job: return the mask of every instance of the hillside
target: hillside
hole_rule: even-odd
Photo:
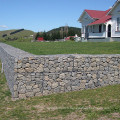
[[[14,39],[25,38],[25,37],[28,38],[31,36],[29,35],[34,35],[34,32],[30,30],[18,29],[14,29],[12,30],[0,31],[0,38],[3,39],[11,39],[9,40],[13,39],[14,41]]]
[[[9,41],[14,40],[19,40],[17,39],[21,40],[20,39],[23,41],[30,38],[30,39],[34,39],[33,36],[30,35],[34,35],[36,34],[36,40],[38,36],[39,37],[43,37],[45,41],[46,40],[53,40],[60,39],[64,39],[64,37],[73,36],[75,36],[76,33],[80,38],[81,34],[81,28],[72,27],[64,26],[65,27],[61,27],[50,30],[51,31],[38,33],[37,34],[32,31],[31,30],[17,29],[2,31],[0,31],[0,41],[7,40],[11,40]]]
[[[64,26],[65,27],[61,27],[53,29],[47,32],[43,31],[45,32],[38,32],[35,37],[36,40],[38,37],[42,37],[45,39],[43,40],[47,40],[51,41],[64,39],[65,37],[74,36],[75,36],[76,33],[80,38],[81,36],[81,28],[72,27]]]
[[[67,32],[68,34],[68,36],[74,36],[76,34],[79,36],[81,36],[81,28],[74,27],[64,26],[62,27],[56,28],[51,30],[46,33],[50,34],[60,32]]]
[[[2,35],[6,34],[10,34],[10,33],[15,31],[15,29],[11,30],[0,31],[0,37],[2,37]]]

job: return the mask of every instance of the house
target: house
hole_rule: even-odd
[[[91,10],[84,10],[78,21],[82,24],[82,41],[99,42],[116,41],[120,41],[120,0],[117,0],[113,6],[109,9],[105,11]]]

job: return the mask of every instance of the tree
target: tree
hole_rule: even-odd
[[[40,33],[38,32],[35,37],[35,40],[37,40],[37,39],[40,35]]]
[[[75,36],[76,32],[74,30],[70,29],[68,32],[68,36]]]
[[[42,35],[42,37],[45,39],[43,40],[47,40],[47,35],[45,31],[44,31]]]

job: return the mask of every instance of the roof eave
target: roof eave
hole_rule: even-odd
[[[81,24],[82,20],[81,21],[83,14],[84,16],[85,11],[86,10],[84,10],[78,20]]]
[[[92,24],[87,26],[90,26],[97,25],[106,24],[104,23],[100,23],[98,24]]]
[[[87,14],[90,18],[94,20],[94,18],[93,18],[84,10],[80,17],[79,17],[78,21],[81,23],[82,22],[82,18],[85,13],[87,13]]]
[[[117,0],[114,5],[113,5],[111,9],[107,14],[108,15],[110,15],[113,10],[117,5],[120,1],[120,0]]]

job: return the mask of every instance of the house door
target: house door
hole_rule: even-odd
[[[111,25],[109,23],[108,28],[108,37],[111,37]]]

